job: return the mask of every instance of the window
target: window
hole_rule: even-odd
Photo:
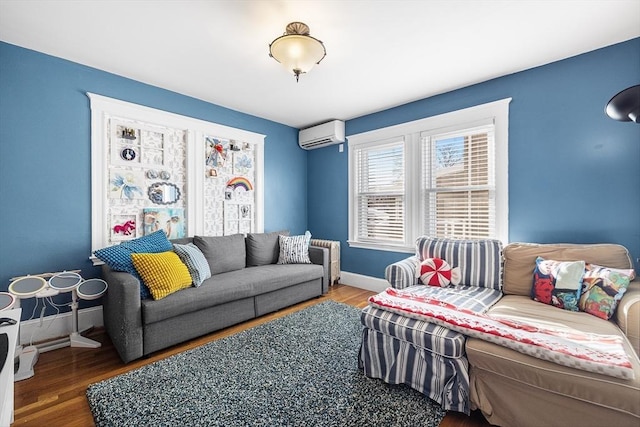
[[[508,239],[507,160],[508,134],[508,106],[510,98],[475,107],[360,134],[349,137],[349,246],[396,251],[413,252],[415,239],[421,235],[458,238],[497,238],[506,243]]]
[[[475,238],[489,238],[495,236],[495,177],[492,153],[494,145],[494,124],[482,127],[448,134],[432,135],[422,135],[424,157],[421,166],[423,177],[423,192],[422,199],[424,203],[423,230],[425,234],[436,237]]]
[[[405,239],[405,217],[404,154],[403,141],[395,142],[364,147],[355,151],[357,166],[359,172],[357,178],[357,209],[364,214],[359,216],[357,225],[358,234],[363,241],[399,243],[403,243]]]

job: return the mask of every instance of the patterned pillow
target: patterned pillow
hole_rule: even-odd
[[[416,240],[416,255],[420,262],[428,258],[439,258],[447,261],[452,266],[460,267],[460,284],[464,285],[490,288],[498,290],[502,290],[502,244],[499,240],[489,239],[453,239],[422,236]]]
[[[606,320],[610,319],[614,313],[618,303],[626,291],[630,282],[635,276],[635,271],[632,269],[617,269],[604,267],[592,264],[587,264],[582,284],[582,292],[579,302],[579,309],[583,311]]]
[[[531,297],[536,301],[551,305],[560,308],[572,311],[579,311],[578,305],[583,278],[585,270],[585,261],[579,261],[563,262],[551,260],[546,260],[541,257],[537,257],[534,272],[533,285],[531,291]]]
[[[199,287],[203,281],[211,277],[211,273],[209,265],[203,254],[195,244],[189,243],[185,245],[179,244],[173,244],[174,250],[188,269],[193,281],[194,287]]]
[[[130,273],[140,281],[140,291],[141,299],[146,299],[151,297],[149,290],[137,272],[132,262],[131,257],[131,253],[158,253],[172,250],[173,246],[166,236],[163,230],[158,230],[152,234],[128,241],[112,246],[94,251],[95,256],[101,260],[113,270]]]
[[[280,250],[277,264],[303,264],[301,263],[310,264],[311,262],[309,256],[309,247],[311,236],[310,232],[306,231],[304,235],[290,236],[279,235],[279,240]]]
[[[191,286],[192,280],[189,272],[176,253],[172,251],[158,253],[137,253],[131,254],[132,261],[136,269],[147,285],[154,299],[159,300],[177,291]]]
[[[460,282],[460,271],[459,267],[453,268],[445,261],[439,258],[428,258],[421,262],[416,271],[416,277],[420,279],[423,284],[432,286],[445,287],[452,285],[458,285]]]

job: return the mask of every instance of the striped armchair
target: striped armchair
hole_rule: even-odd
[[[363,332],[359,363],[365,375],[371,378],[378,378],[390,384],[406,384],[439,403],[443,409],[469,413],[471,408],[469,394],[469,367],[465,351],[466,337],[462,334],[423,320],[412,318],[369,305],[362,310],[361,317]],[[427,291],[441,290],[450,297],[456,297],[455,303],[467,309],[484,310],[497,302],[502,296],[502,243],[496,240],[463,240],[445,239],[423,236],[416,239],[416,254],[388,266],[385,271],[385,277],[392,287],[401,289],[420,284],[415,272],[418,266],[425,258],[442,258],[453,267],[460,267],[461,283],[454,288],[436,288],[429,286],[417,286],[416,293]],[[455,296],[448,290],[455,289]]]

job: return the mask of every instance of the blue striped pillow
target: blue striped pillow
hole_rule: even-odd
[[[204,255],[196,245],[192,243],[185,244],[187,245],[177,244],[173,245],[175,251],[185,265],[187,266],[195,287],[199,287],[203,281],[211,277],[211,272],[210,267]]]
[[[131,257],[131,253],[158,253],[172,250],[173,246],[166,236],[163,230],[158,230],[152,234],[94,251],[94,255],[108,265],[112,270],[130,273],[140,281],[140,294],[142,299],[151,298],[151,294],[136,270],[133,264]]]
[[[416,242],[416,255],[421,263],[426,258],[442,258],[453,267],[460,267],[461,273],[461,285],[484,287],[498,290],[502,290],[502,244],[499,240],[489,239],[466,240],[460,239],[434,238],[424,236],[418,238]]]

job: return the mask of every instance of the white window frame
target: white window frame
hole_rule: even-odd
[[[398,138],[393,138],[368,144],[363,148],[370,149],[389,148],[393,146],[397,146],[402,147],[403,151],[404,162],[403,169],[406,169],[408,161],[407,160],[407,154],[406,150],[407,144],[403,137]],[[406,193],[407,195],[406,186],[407,184],[405,180],[404,185],[405,189],[401,196],[405,199],[405,208],[403,221],[405,224],[408,216],[406,208]],[[378,240],[373,240],[363,237],[359,239],[363,243],[371,243],[375,244],[381,242]],[[359,192],[354,193],[355,203],[359,205],[358,196]],[[357,175],[354,178],[354,188],[357,188],[358,184],[357,179]],[[405,225],[403,236],[403,240],[406,240],[406,236],[407,230]],[[384,244],[393,246],[395,243],[386,240]],[[354,155],[354,161],[357,161],[355,153],[356,149],[355,146],[352,152]],[[358,227],[357,222],[354,227]],[[358,148],[363,146],[359,145]],[[406,172],[404,177],[406,177]]]
[[[204,219],[202,214],[204,210],[205,149],[198,145],[206,135],[215,135],[220,137],[242,141],[254,144],[255,154],[255,180],[254,184],[255,198],[254,220],[256,232],[262,232],[264,228],[264,143],[265,135],[184,116],[87,92],[90,101],[91,115],[92,234],[91,251],[108,246],[107,214],[108,164],[108,124],[111,117],[125,118],[185,131],[186,146],[187,176],[186,182],[187,202],[186,216],[188,237],[204,233]],[[89,256],[95,263],[99,263],[94,256]]]
[[[495,237],[506,244],[508,240],[508,130],[510,97],[500,100],[426,118],[353,135],[348,137],[349,169],[349,185],[348,189],[349,211],[349,232],[348,243],[351,247],[411,253],[415,252],[415,240],[426,232],[422,230],[422,220],[423,216],[421,194],[421,168],[422,152],[421,135],[428,134],[432,135],[453,132],[490,123],[494,124],[495,149],[494,156],[496,192],[496,233]],[[361,240],[357,234],[358,215],[357,208],[357,191],[355,187],[357,170],[355,150],[363,145],[368,146],[394,138],[398,140],[405,139],[405,198],[406,202],[405,211],[406,218],[405,241],[399,245]]]

